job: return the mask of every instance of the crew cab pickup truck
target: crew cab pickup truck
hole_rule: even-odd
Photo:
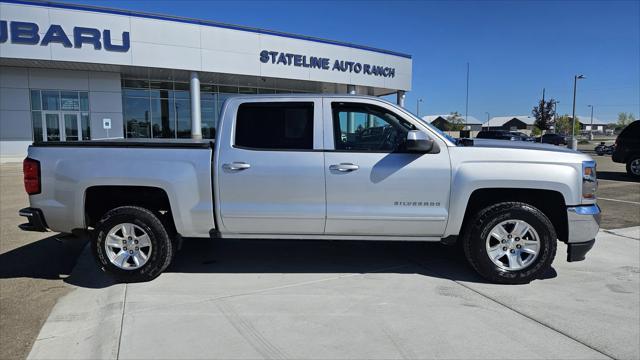
[[[544,275],[555,257],[558,240],[568,244],[567,261],[583,260],[594,243],[599,226],[600,210],[596,203],[596,168],[590,157],[568,149],[542,144],[493,140],[469,140],[459,144],[404,109],[378,98],[359,95],[266,95],[230,97],[222,107],[215,141],[104,141],[33,144],[24,163],[24,180],[31,206],[19,212],[30,221],[20,226],[25,230],[88,233],[100,267],[124,281],[145,281],[158,276],[170,263],[182,239],[197,238],[306,239],[412,241],[440,241],[460,244],[470,265],[489,281],[500,283],[526,283]]]

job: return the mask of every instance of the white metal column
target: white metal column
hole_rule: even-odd
[[[192,139],[202,139],[201,114],[200,87],[200,83],[199,78],[197,72],[191,72],[190,81],[191,112],[191,135]]]
[[[397,105],[404,107],[405,105],[405,91],[400,90],[398,91],[397,92]]]
[[[351,112],[347,113],[347,133],[355,133],[355,113]],[[355,85],[347,85],[347,93],[351,95],[355,95],[357,94],[356,87]]]

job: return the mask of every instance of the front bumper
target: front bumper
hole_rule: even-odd
[[[48,231],[44,217],[40,209],[32,208],[24,208],[19,211],[19,215],[22,216],[27,217],[29,223],[25,223],[18,226],[21,230],[28,231],[44,232]]]
[[[584,260],[586,254],[593,246],[595,242],[595,238],[599,230],[599,226],[601,218],[601,210],[596,204],[592,205],[569,207],[567,209],[568,231],[568,236],[567,243],[568,247],[567,256],[567,261],[571,262]]]

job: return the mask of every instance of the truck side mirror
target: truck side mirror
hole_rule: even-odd
[[[406,148],[409,152],[430,153],[438,153],[439,151],[437,144],[435,144],[434,140],[430,139],[425,132],[418,130],[410,130],[407,135]]]

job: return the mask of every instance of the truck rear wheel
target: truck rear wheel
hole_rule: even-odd
[[[492,282],[506,284],[518,284],[527,283],[544,275],[550,268],[556,252],[557,244],[557,237],[551,221],[538,209],[528,204],[516,202],[506,202],[490,206],[482,210],[466,225],[462,241],[466,258],[472,267],[482,276]]]
[[[128,282],[135,282],[152,280],[169,266],[174,252],[174,246],[162,221],[150,211],[141,207],[123,206],[114,209],[106,213],[98,223],[94,232],[94,238],[92,242],[94,255],[104,271],[115,276],[119,281]]]

